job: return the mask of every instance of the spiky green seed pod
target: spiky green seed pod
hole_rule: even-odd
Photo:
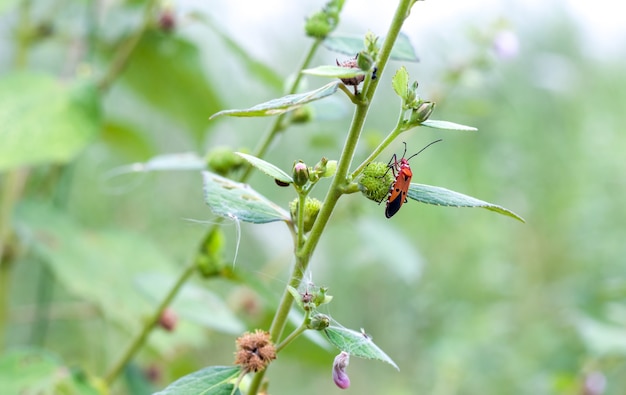
[[[378,162],[372,162],[366,167],[358,181],[359,190],[369,199],[380,203],[387,197],[390,187],[394,181],[394,178],[392,172],[386,163]]]
[[[322,205],[322,202],[315,198],[311,198],[307,196],[305,201],[304,214],[303,228],[304,232],[309,232],[313,226],[314,222],[318,215]],[[291,216],[293,221],[297,223],[298,203],[298,197],[289,203]]]

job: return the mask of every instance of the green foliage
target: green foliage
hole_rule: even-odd
[[[247,109],[243,109],[223,110],[212,115],[211,119],[219,116],[226,115],[238,117],[254,117],[278,115],[290,111],[294,110],[311,102],[322,99],[335,93],[340,82],[335,81],[313,91],[297,94],[289,95],[263,103],[257,105]]]
[[[376,359],[388,363],[399,370],[395,362],[378,347],[366,333],[362,332],[358,332],[341,327],[331,326],[323,330],[330,342],[340,350],[348,353],[352,356],[368,359]]]
[[[32,72],[17,72],[5,75],[0,80],[0,122],[3,126],[0,131],[0,171],[25,166],[51,163],[65,163],[71,160],[97,136],[100,121],[99,102],[99,94],[91,82],[79,81],[66,86],[49,75]]]
[[[240,374],[240,367],[218,366],[212,366],[197,371],[181,378],[171,384],[163,390],[154,394],[157,395],[190,395],[194,394],[211,395],[241,395],[240,389],[235,389],[233,382],[236,377]]]

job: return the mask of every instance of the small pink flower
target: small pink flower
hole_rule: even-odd
[[[346,369],[349,363],[349,354],[343,351],[335,357],[333,365],[333,379],[335,383],[339,388],[343,389],[347,389],[350,385],[350,380],[346,372]]]

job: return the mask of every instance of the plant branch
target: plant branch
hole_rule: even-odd
[[[160,303],[155,311],[141,331],[135,338],[119,359],[107,373],[104,378],[105,382],[109,387],[136,352],[142,347],[151,331],[158,323],[161,316],[166,307],[170,304],[184,284],[196,270],[195,260],[192,263],[187,266],[172,288],[169,291],[165,297]]]
[[[299,286],[304,272],[306,271],[313,252],[333,211],[336,204],[348,182],[347,176],[366,117],[373,96],[380,78],[373,80],[369,79],[370,85],[364,88],[363,100],[357,104],[355,112],[338,164],[337,170],[320,211],[307,240],[301,248],[296,252],[296,265],[293,270],[289,284],[295,288]],[[380,52],[380,56],[377,66],[381,76],[390,54],[413,0],[401,0],[397,8],[388,33]],[[294,300],[289,292],[285,289],[270,329],[270,333],[273,339],[277,339],[286,324],[288,313]],[[249,394],[253,395],[257,394],[261,382],[265,373],[265,370],[256,374],[251,383]]]

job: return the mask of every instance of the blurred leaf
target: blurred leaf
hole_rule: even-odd
[[[326,85],[313,91],[302,93],[289,95],[262,103],[247,109],[242,109],[224,110],[212,115],[210,119],[223,115],[243,117],[252,117],[276,115],[284,113],[293,110],[313,101],[322,99],[335,93],[341,81],[334,81]]]
[[[196,139],[200,138],[209,125],[206,117],[207,113],[214,113],[223,107],[220,97],[205,75],[200,52],[195,44],[178,36],[170,35],[162,35],[150,30],[143,38],[135,50],[129,66],[123,74],[122,81],[144,100],[151,105],[159,112],[165,114],[188,128]]]
[[[156,148],[154,144],[136,128],[126,123],[108,120],[103,126],[102,131],[102,140],[114,150],[117,151],[125,157],[134,160],[142,160],[151,157],[156,152]]]
[[[143,163],[138,162],[116,169],[116,172],[140,172],[163,171],[186,171],[193,170],[197,171],[205,169],[207,166],[205,160],[193,152],[188,152],[184,153],[166,154],[156,156]]]
[[[242,395],[238,388],[233,392],[234,386],[233,382],[241,372],[240,366],[210,366],[185,376],[172,383],[163,390],[153,395],[196,395],[200,394],[205,395]]]
[[[421,184],[411,183],[407,195],[410,198],[423,203],[442,206],[463,207],[479,207],[509,216],[522,222],[526,221],[514,212],[500,206],[493,204],[456,192],[440,187],[432,186]]]
[[[334,326],[330,326],[324,330],[328,340],[340,350],[348,353],[352,356],[368,359],[376,359],[388,363],[398,370],[399,369],[395,362],[375,344],[369,336],[362,332],[357,332],[346,328]]]
[[[574,323],[584,342],[588,349],[599,355],[626,355],[626,329],[620,325],[613,325],[601,322],[584,315],[579,315],[574,319]]]
[[[159,271],[169,273],[172,267],[162,252],[150,241],[140,234],[128,232],[120,229],[102,230],[84,228],[72,220],[68,215],[42,203],[26,202],[19,206],[15,216],[16,227],[24,243],[31,245],[33,249],[52,269],[57,280],[72,294],[99,307],[103,314],[127,330],[132,331],[139,328],[141,322],[137,319],[153,311],[153,306],[139,296],[132,279],[140,273]]]
[[[302,70],[302,73],[310,75],[323,77],[346,78],[350,78],[366,74],[366,72],[358,68],[353,68],[336,66],[332,65],[323,65],[314,68]]]
[[[33,349],[19,349],[10,351],[0,357],[0,383],[3,394],[80,395],[96,395],[106,393],[97,389],[95,385],[89,381],[89,377],[82,373],[78,374],[70,374],[68,367],[64,366],[60,359],[48,351]]]
[[[293,183],[293,178],[281,169],[272,164],[254,156],[239,152],[234,153],[238,155],[243,158],[247,161],[253,166],[265,174],[277,180],[281,181],[285,183]]]
[[[64,163],[73,159],[96,135],[99,129],[100,116],[99,107],[99,94],[94,85],[86,82],[78,82],[68,85],[64,85],[49,75],[25,72],[8,74],[0,79],[0,153],[0,171],[20,166],[26,166],[52,162]]]
[[[478,129],[474,127],[458,124],[452,122],[436,120],[427,120],[423,122],[422,121],[421,126],[424,126],[437,129],[451,130],[468,131],[477,131]]]
[[[360,36],[335,34],[324,39],[324,46],[330,50],[352,56],[354,56],[361,51],[364,50],[364,39]],[[419,60],[411,43],[407,35],[400,33],[395,43],[390,55],[390,59],[413,62],[418,62]]]
[[[283,77],[272,68],[268,66],[264,63],[252,57],[252,53],[234,40],[230,34],[225,34],[226,30],[215,23],[212,19],[207,16],[202,14],[195,13],[190,15],[201,21],[209,27],[212,31],[216,33],[229,49],[231,54],[236,56],[240,65],[244,66],[247,78],[262,82],[278,91],[282,90],[283,86]]]
[[[290,221],[290,214],[257,192],[246,184],[239,183],[207,171],[203,171],[205,200],[213,212],[217,215],[224,217],[258,224],[277,221]]]
[[[180,317],[212,329],[226,333],[239,334],[245,330],[245,327],[220,297],[207,290],[188,283],[183,286],[171,305],[171,307]],[[137,276],[136,281],[139,287],[155,304],[163,300],[167,291],[171,289],[176,280],[175,276],[168,276],[158,273],[150,273]]]

